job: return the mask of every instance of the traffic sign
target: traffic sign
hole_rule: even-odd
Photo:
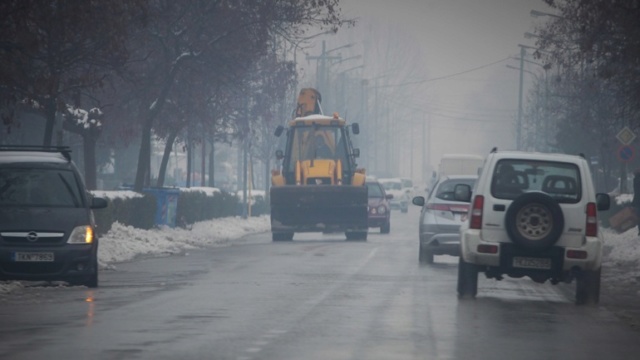
[[[631,161],[634,157],[635,153],[635,151],[633,147],[629,145],[623,145],[618,148],[617,155],[619,160],[623,162],[627,162]]]
[[[616,135],[616,137],[623,145],[627,145],[631,144],[636,137],[635,133],[630,129],[626,126]]]

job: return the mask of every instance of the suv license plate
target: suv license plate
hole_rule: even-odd
[[[44,252],[40,253],[34,252],[15,252],[14,255],[14,261],[19,262],[54,262],[54,253]]]
[[[543,258],[521,257],[513,257],[513,267],[518,268],[541,269],[551,269],[551,258]]]

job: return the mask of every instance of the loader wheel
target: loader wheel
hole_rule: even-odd
[[[353,240],[366,241],[367,239],[367,232],[365,231],[361,232],[345,232],[345,233],[347,240]]]
[[[294,233],[292,232],[286,232],[284,233],[272,233],[272,241],[291,241],[293,238]]]

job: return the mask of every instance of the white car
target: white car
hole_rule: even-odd
[[[481,173],[472,192],[470,185],[457,185],[454,191],[456,200],[471,201],[468,221],[460,226],[461,247],[458,274],[458,294],[460,298],[476,296],[478,272],[483,272],[489,278],[501,280],[503,276],[518,277],[527,276],[541,284],[548,280],[553,284],[576,281],[576,304],[596,304],[599,300],[603,239],[598,227],[598,211],[608,210],[611,201],[608,194],[596,194],[588,163],[582,156],[506,151],[498,151],[494,149],[486,159]]]
[[[410,191],[403,187],[403,181],[399,178],[382,178],[377,180],[382,184],[385,189],[386,194],[390,194],[394,196],[390,201],[390,206],[392,210],[399,210],[403,213],[407,213],[409,204],[410,196]]]
[[[454,188],[460,184],[466,184],[472,187],[478,176],[474,175],[453,175],[440,178],[430,195],[426,198],[422,196],[417,196],[412,199],[413,204],[421,207],[421,213],[419,223],[419,247],[418,258],[420,264],[433,264],[435,255],[443,255],[458,256],[460,248],[459,231],[461,224],[467,220],[469,207],[468,202],[462,202],[454,200]]]

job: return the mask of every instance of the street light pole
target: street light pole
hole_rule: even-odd
[[[517,150],[522,150],[522,128],[523,106],[523,95],[524,69],[524,64],[526,52],[526,49],[534,49],[538,51],[543,51],[534,47],[520,44],[517,45],[521,48],[520,55],[520,64],[519,85],[518,106],[517,129],[517,133],[516,146]]]

